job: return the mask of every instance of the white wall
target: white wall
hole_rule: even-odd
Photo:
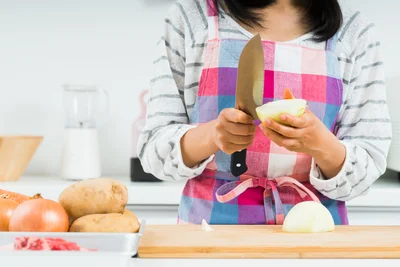
[[[131,126],[139,111],[137,99],[138,92],[147,86],[150,75],[149,70],[153,57],[152,51],[159,36],[159,30],[166,8],[174,1],[158,0],[23,0],[0,0],[0,134],[37,134],[44,135],[45,139],[26,172],[36,174],[58,174],[63,137],[63,117],[61,84],[77,81],[97,84],[110,91],[112,103],[112,119],[99,131],[104,173],[115,175],[128,175],[131,150]],[[394,16],[400,5],[397,0],[345,0],[352,5],[358,5],[363,12],[373,19],[380,28],[386,60],[387,75],[392,77],[400,74],[395,63],[400,62],[400,55],[394,47],[400,44],[400,19]]]
[[[381,1],[371,0],[342,0],[342,2],[347,4],[352,7],[360,10],[363,14],[366,17],[372,21],[377,25],[379,30],[378,34],[381,39],[382,45],[382,50],[385,58],[386,74],[389,80],[391,80],[395,77],[400,76],[400,71],[398,67],[398,63],[400,59],[400,52],[397,48],[400,41],[400,18],[397,11],[400,9],[400,2],[396,0],[385,0]]]

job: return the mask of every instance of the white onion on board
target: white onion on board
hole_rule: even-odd
[[[335,227],[334,221],[332,216],[328,209],[322,204],[318,202],[312,201],[305,201],[297,204],[289,211],[283,223],[282,230],[286,232],[299,233],[314,233],[329,232],[334,231]]]

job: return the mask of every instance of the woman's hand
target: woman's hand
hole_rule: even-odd
[[[265,135],[272,141],[278,145],[291,151],[308,154],[313,157],[316,163],[327,178],[330,178],[336,176],[340,170],[344,162],[346,153],[344,147],[340,142],[312,112],[308,110],[301,116],[281,115],[280,118],[286,125],[281,124],[273,120],[268,120],[259,125]]]
[[[183,161],[185,165],[191,168],[195,166],[218,151],[218,149],[228,154],[232,154],[237,151],[243,150],[252,144],[256,130],[256,126],[253,121],[252,117],[239,110],[230,108],[221,111],[217,119],[208,122],[190,130],[181,138],[181,149]]]
[[[222,151],[227,154],[232,154],[235,152],[243,150],[250,146],[253,142],[256,130],[256,125],[255,125],[252,117],[241,111],[237,109],[231,108],[226,109],[222,110],[218,117],[214,122],[214,126],[211,131],[211,136],[210,141]]]
[[[310,111],[308,110],[301,116],[281,115],[280,119],[287,125],[281,124],[271,119],[265,121],[260,126],[264,134],[275,143],[279,146],[284,147],[289,150],[313,155],[319,152],[323,149],[324,142],[326,142],[327,137],[330,133],[321,121]]]

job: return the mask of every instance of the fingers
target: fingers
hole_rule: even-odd
[[[253,135],[256,131],[256,126],[253,121],[252,117],[239,110],[233,109],[225,109],[221,111],[220,118],[221,118],[216,126],[218,131],[225,131],[231,134],[236,135],[246,136]]]
[[[240,135],[235,135],[230,133],[225,130],[221,130],[223,131],[220,131],[217,137],[219,142],[223,144],[224,143],[229,143],[237,145],[251,145],[254,139],[254,135],[246,135],[248,136]]]
[[[286,114],[281,115],[280,118],[283,122],[292,126],[296,128],[305,128],[309,126],[312,120],[312,114],[310,111],[306,110],[304,114],[301,116],[294,116]]]
[[[242,150],[245,149],[251,145],[252,144],[244,145],[240,145],[229,143],[225,143],[220,145],[220,150],[225,153],[229,155],[233,154],[234,153]]]
[[[225,109],[221,111],[215,126],[214,140],[217,145],[223,153],[231,154],[238,151],[242,150],[250,146],[253,142],[256,130],[256,125],[255,125],[252,117],[239,110],[235,109]]]
[[[217,129],[216,139],[216,143],[220,150],[229,155],[242,150],[249,147],[252,144],[254,139],[254,135],[246,135],[248,136],[240,135],[234,135],[230,133],[223,129]]]
[[[296,139],[292,139],[281,135],[273,130],[269,128],[268,128],[261,124],[260,127],[266,137],[276,144],[281,147],[283,147],[291,151],[296,151],[302,148],[302,144]]]
[[[282,141],[282,146],[289,150],[294,151],[302,148],[303,147],[301,143],[296,139],[287,139]]]
[[[303,133],[303,129],[299,129],[289,126],[284,125],[277,122],[273,120],[266,120],[265,125],[268,129],[269,128],[283,136],[291,138],[294,138],[301,137]]]
[[[256,125],[254,124],[250,125],[246,124],[241,124],[233,123],[226,121],[222,121],[221,123],[222,128],[231,134],[235,135],[239,135],[244,136],[254,135],[256,131]]]
[[[254,124],[254,122],[253,118],[249,115],[237,109],[232,108],[228,108],[221,111],[221,115],[229,122],[235,123],[246,124],[250,124],[248,125]]]
[[[264,135],[276,144],[282,147],[286,138],[278,133],[269,128],[268,128],[261,124],[260,127],[261,130],[263,131]]]

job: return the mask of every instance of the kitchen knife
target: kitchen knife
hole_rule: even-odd
[[[262,105],[263,101],[264,81],[264,53],[261,38],[259,34],[257,34],[249,40],[242,51],[239,61],[236,88],[236,99],[235,108],[240,110],[253,117],[254,121],[258,119],[258,116],[256,112],[256,108]],[[246,162],[246,157],[247,149],[236,152],[231,155],[231,163],[230,168],[233,175],[237,177],[245,173],[248,169]]]

